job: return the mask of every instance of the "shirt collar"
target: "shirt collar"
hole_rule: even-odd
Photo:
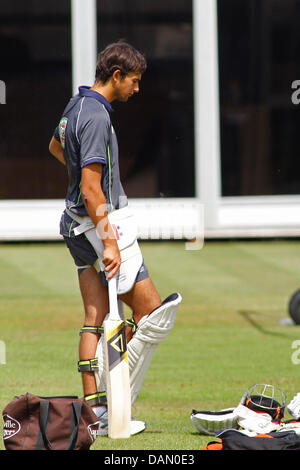
[[[86,86],[81,86],[77,89],[79,90],[79,95],[82,96],[91,97],[97,100],[104,105],[108,112],[112,112],[113,110],[112,106],[111,105],[103,95],[95,91],[90,89],[90,87]]]

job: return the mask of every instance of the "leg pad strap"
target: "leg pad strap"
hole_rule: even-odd
[[[102,334],[104,330],[104,328],[103,327],[85,326],[80,330],[79,336],[80,334],[80,337],[83,333],[87,333]]]
[[[78,361],[78,372],[93,372],[98,370],[98,358],[92,358],[94,359],[82,360]]]
[[[94,394],[86,395],[84,397],[85,401],[91,406],[103,406],[107,405],[106,391],[103,392],[98,392]]]
[[[131,327],[132,329],[133,334],[135,333],[137,328],[137,324],[134,319],[134,318],[130,319],[129,319],[125,321],[125,325]]]

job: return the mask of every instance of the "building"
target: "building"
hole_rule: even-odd
[[[132,208],[138,212],[141,220],[140,238],[187,238],[202,237],[300,236],[300,193],[298,147],[300,71],[299,48],[300,0],[147,0],[26,0],[13,0],[0,3],[1,83],[5,84],[6,104],[0,107],[1,136],[0,153],[2,168],[0,175],[0,240],[23,239],[58,239],[58,224],[66,188],[66,171],[48,153],[48,144],[64,106],[79,85],[93,83],[97,52],[110,42],[123,38],[145,53],[148,61],[148,69],[142,81],[140,94],[125,105],[115,103],[113,121],[119,138],[121,174]],[[157,221],[151,218],[160,214]]]

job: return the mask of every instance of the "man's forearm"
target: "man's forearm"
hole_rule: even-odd
[[[106,201],[103,193],[101,189],[96,190],[90,189],[88,190],[82,190],[82,197],[87,211],[93,222],[102,241],[104,249],[103,253],[102,262],[105,267],[104,269],[107,273],[107,279],[111,279],[117,272],[121,264],[121,257],[117,241],[113,230],[110,224],[108,217]]]
[[[109,222],[107,208],[106,200],[104,194],[100,188],[94,189],[90,187],[87,191],[85,188],[82,192],[82,197],[87,211],[97,230],[100,237],[103,242],[104,247],[111,244],[116,242],[114,232]]]
[[[102,170],[102,164],[97,163],[93,163],[82,168],[81,188],[82,196],[86,209],[94,224],[103,243],[104,249],[102,261],[105,267],[104,269],[108,274],[107,279],[112,278],[117,272],[121,264],[121,257],[117,241],[115,235],[108,218],[107,206],[106,199],[101,186]]]

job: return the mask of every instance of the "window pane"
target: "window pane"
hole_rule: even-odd
[[[194,138],[193,103],[193,55],[192,32],[192,0],[153,0],[149,1],[133,0],[122,1],[118,0],[99,0],[98,5],[98,50],[102,49],[111,42],[124,39],[146,55],[148,67],[142,80],[140,93],[125,104],[115,102],[112,120],[117,133],[120,151],[120,170],[125,189],[129,197],[193,197],[195,193],[194,182]]]
[[[6,83],[6,104],[0,107],[1,140],[0,145],[1,170],[0,175],[0,199],[29,198],[64,198],[66,190],[66,175],[65,168],[49,155],[48,147],[54,128],[63,109],[72,92],[71,79],[70,0],[14,0],[10,2],[0,2],[0,60],[1,66],[0,79]]]
[[[222,192],[223,196],[247,195],[267,195],[300,194],[299,180],[300,162],[298,151],[297,133],[300,123],[300,107],[292,103],[292,83],[300,77],[299,47],[300,43],[300,0],[222,0],[218,0],[220,77],[221,131],[221,144]]]

